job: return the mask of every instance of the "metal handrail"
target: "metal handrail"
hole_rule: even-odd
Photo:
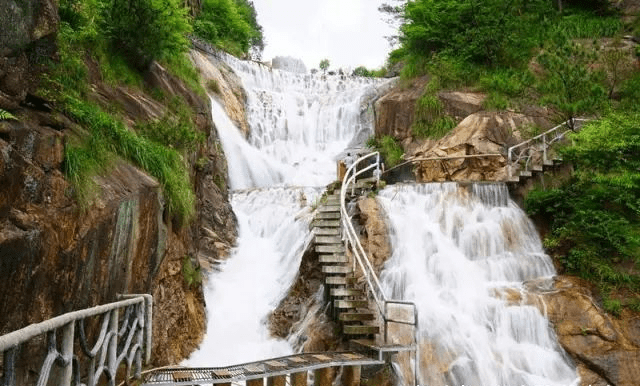
[[[120,295],[124,300],[64,314],[4,335],[0,337],[0,352],[2,352],[4,361],[2,381],[3,386],[16,386],[15,362],[19,347],[34,338],[47,334],[47,355],[41,367],[37,385],[47,385],[53,365],[59,366],[60,370],[56,384],[62,386],[76,385],[85,384],[80,382],[80,374],[87,374],[86,386],[95,386],[103,375],[114,382],[119,365],[126,361],[127,368],[126,377],[130,377],[130,368],[135,365],[135,376],[139,378],[142,367],[142,352],[144,351],[145,363],[149,363],[151,356],[152,318],[152,296],[147,294],[139,295]],[[89,348],[85,334],[85,319],[96,316],[103,317],[94,346]],[[88,370],[81,373],[79,367],[80,360],[75,356],[74,343],[77,337],[83,352],[90,362]],[[61,349],[57,348],[56,331],[62,329]],[[124,310],[123,325],[118,328],[120,310]]]
[[[418,385],[419,348],[418,347],[418,312],[415,303],[401,300],[387,299],[381,284],[353,226],[351,219],[346,209],[346,194],[349,188],[354,189],[357,177],[369,171],[380,167],[380,156],[379,152],[373,152],[359,158],[351,165],[348,168],[343,179],[340,194],[340,204],[341,222],[344,236],[346,234],[345,246],[348,250],[350,244],[355,259],[360,267],[368,284],[367,288],[374,298],[379,314],[382,318],[383,322],[384,335],[384,343],[388,344],[388,323],[398,323],[413,326],[413,335],[415,347],[414,356],[414,377],[415,385]],[[399,304],[413,307],[414,323],[395,320],[387,317],[387,304]],[[358,169],[358,164],[375,157],[375,162],[359,170]],[[379,178],[379,173],[375,178]]]
[[[563,138],[566,132],[575,128],[576,123],[589,121],[589,119],[577,118],[572,118],[547,131],[528,140],[522,142],[509,148],[507,154],[507,165],[508,177],[511,178],[513,174],[514,167],[524,158],[526,158],[525,165],[525,170],[529,169],[531,159],[532,155],[527,152],[521,150],[515,160],[514,158],[514,151],[525,146],[530,146],[524,150],[530,150],[533,148],[530,145],[542,139],[543,164],[548,161],[547,156],[548,150],[553,143]],[[556,137],[550,140],[546,139],[553,133]],[[563,127],[568,129],[558,134]],[[540,149],[532,149],[536,152],[540,152]]]

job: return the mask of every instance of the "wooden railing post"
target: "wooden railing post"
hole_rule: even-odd
[[[61,369],[59,376],[58,385],[65,386],[70,386],[72,378],[73,370],[73,355],[74,333],[75,322],[73,320],[63,327],[63,333],[61,351],[62,356],[64,361],[66,365]]]

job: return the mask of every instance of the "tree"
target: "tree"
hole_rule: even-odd
[[[163,59],[176,56],[188,50],[189,42],[186,35],[192,31],[189,18],[189,12],[181,0],[105,0],[101,3],[103,20],[102,27],[113,49],[120,52],[131,61],[131,64],[140,69],[145,69],[154,60]]]
[[[538,87],[542,95],[542,102],[553,106],[560,112],[563,120],[568,120],[583,114],[592,113],[597,111],[607,103],[606,91],[603,86],[605,77],[603,71],[593,67],[596,57],[595,52],[576,43],[564,40],[564,42],[556,43],[547,47],[544,53],[537,58],[544,71]]]
[[[319,67],[325,74],[326,72],[330,65],[330,61],[328,59],[324,59],[320,61]]]

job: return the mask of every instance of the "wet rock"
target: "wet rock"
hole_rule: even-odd
[[[361,242],[377,274],[379,275],[386,261],[391,255],[391,246],[387,230],[384,214],[382,210],[375,199],[370,197],[363,197],[357,201],[360,224],[364,230],[361,236]]]

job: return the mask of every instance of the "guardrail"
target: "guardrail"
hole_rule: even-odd
[[[561,124],[541,134],[521,143],[511,147],[508,149],[507,160],[508,176],[510,179],[524,160],[524,170],[529,172],[535,156],[539,157],[542,161],[542,166],[551,162],[548,158],[549,149],[555,143],[563,139],[568,131],[574,131],[585,122],[589,119],[572,118]]]
[[[379,314],[383,320],[384,344],[388,344],[388,323],[396,323],[413,326],[413,336],[415,348],[414,353],[414,377],[415,385],[418,385],[418,378],[417,371],[419,364],[418,333],[418,312],[415,303],[399,300],[387,299],[377,276],[353,226],[351,219],[346,209],[346,194],[351,186],[352,191],[356,183],[357,177],[370,171],[377,169],[378,173],[372,173],[379,179],[380,157],[379,152],[373,152],[357,159],[347,170],[343,179],[340,194],[340,203],[341,221],[343,232],[346,237],[345,242],[345,246],[348,250],[350,244],[354,258],[364,275],[367,285],[367,289],[374,299]],[[388,306],[391,304],[402,305],[412,307],[414,317],[412,322],[399,320],[388,317]],[[369,160],[370,164],[359,169],[358,168],[363,162]]]
[[[57,367],[54,383],[59,386],[81,385],[86,386],[95,386],[104,377],[110,386],[114,386],[118,369],[124,360],[126,364],[125,380],[129,381],[132,366],[135,366],[134,378],[141,378],[143,350],[146,364],[151,359],[152,318],[152,296],[147,294],[138,295],[119,295],[120,301],[69,313],[23,328],[0,337],[0,351],[3,355],[3,367],[2,386],[15,386],[17,377],[16,370],[16,360],[21,346],[31,340],[46,333],[46,355],[40,370],[36,385],[43,386],[49,384],[52,368]],[[102,316],[102,321],[97,332],[98,336],[93,347],[89,347],[85,331],[85,321],[89,318]],[[57,330],[62,330],[62,338],[58,349]],[[75,350],[74,343],[78,340],[81,350]],[[82,352],[86,358],[78,358],[75,352]],[[120,319],[120,311],[125,311]],[[81,380],[81,374],[86,380]]]

